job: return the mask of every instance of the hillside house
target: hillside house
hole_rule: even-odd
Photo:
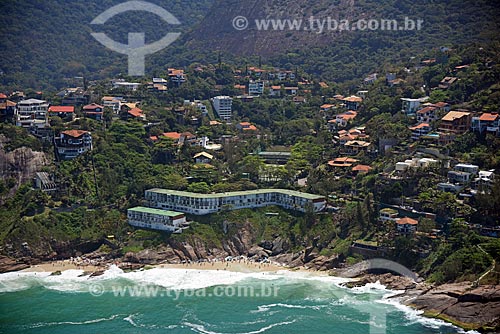
[[[269,91],[269,95],[273,97],[280,97],[281,95],[281,86],[278,86],[274,85],[270,87]]]
[[[102,105],[98,105],[98,104],[93,103],[83,107],[82,111],[84,116],[85,117],[100,121],[103,120],[104,112],[104,108]]]
[[[399,214],[397,210],[390,208],[383,208],[385,209],[381,209],[379,213],[379,220],[384,222],[385,221],[396,221],[396,219],[398,219]]]
[[[422,136],[426,135],[432,130],[429,124],[427,123],[421,123],[417,125],[409,128],[412,132],[412,134],[411,139],[416,140],[417,140]]]
[[[48,111],[49,105],[47,101],[35,99],[30,99],[26,100],[23,100],[17,103],[16,114],[16,125],[24,128],[28,128],[43,129],[49,126],[48,123]]]
[[[492,113],[484,113],[478,117],[472,117],[471,125],[472,131],[482,133],[488,133],[492,134],[496,136],[500,136],[500,115],[496,112]]]
[[[360,107],[363,100],[362,98],[354,95],[351,96],[343,99],[344,104],[345,102],[345,106],[348,110],[357,111],[358,111]]]
[[[439,125],[439,130],[445,132],[449,132],[458,134],[462,134],[469,130],[471,126],[472,114],[468,112],[455,111],[451,111],[441,119],[440,127]]]
[[[69,130],[61,132],[60,137],[55,139],[56,151],[58,156],[60,160],[68,160],[73,159],[86,152],[92,149],[92,137],[90,132],[81,130]]]
[[[206,152],[201,152],[194,155],[193,158],[197,164],[210,164],[214,158],[214,156]]]
[[[417,229],[418,223],[418,221],[414,219],[407,217],[402,218],[396,219],[396,229],[399,234],[406,235],[411,235],[415,233]]]
[[[402,108],[401,112],[407,115],[414,115],[420,109],[420,105],[425,102],[430,98],[428,97],[425,97],[416,99],[410,98],[401,98],[402,104]]]
[[[50,106],[48,110],[49,114],[49,118],[51,116],[57,116],[61,118],[66,121],[72,121],[74,118],[75,113],[75,109],[74,106]]]

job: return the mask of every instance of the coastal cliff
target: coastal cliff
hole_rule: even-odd
[[[500,285],[483,285],[475,287],[470,281],[435,285],[424,282],[415,282],[410,278],[388,273],[384,274],[363,274],[354,282],[349,283],[348,286],[363,286],[368,283],[378,282],[393,290],[404,291],[389,298],[396,298],[404,304],[418,310],[423,311],[424,316],[440,319],[468,330],[475,330],[485,333],[497,333],[500,329]]]

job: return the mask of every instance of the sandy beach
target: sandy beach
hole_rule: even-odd
[[[108,266],[99,266],[83,264],[79,264],[72,262],[69,260],[63,260],[59,261],[47,262],[31,266],[31,267],[20,271],[25,272],[52,272],[70,270],[82,270],[92,272],[103,270],[107,269]]]
[[[239,260],[227,261],[217,261],[176,264],[164,264],[148,266],[149,267],[158,268],[162,268],[202,270],[222,270],[245,273],[262,272],[274,272],[282,270],[288,270],[309,272],[320,273],[316,271],[303,268],[297,269],[291,269],[285,266],[275,263],[261,263],[243,259]],[[118,262],[114,263],[107,263],[99,265],[83,264],[79,264],[69,260],[61,260],[59,261],[47,262],[31,266],[32,267],[22,270],[22,272],[52,272],[70,270],[82,270],[92,272],[100,271],[108,269],[113,264],[119,266],[123,265],[127,267],[128,263],[122,263]]]

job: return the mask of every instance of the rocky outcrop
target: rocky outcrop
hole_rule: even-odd
[[[30,182],[36,172],[41,170],[42,167],[51,164],[50,160],[44,152],[33,151],[31,148],[21,147],[7,153],[4,146],[8,139],[4,135],[0,135],[0,179],[12,178],[16,179],[18,185],[28,182]]]
[[[26,263],[25,263],[21,260],[17,260],[9,257],[0,255],[0,273],[4,273],[9,272],[22,270],[30,267],[30,265]]]
[[[417,283],[413,281],[413,279],[404,276],[394,275],[389,273],[377,275],[375,274],[366,274],[358,277],[356,281],[349,282],[346,286],[352,287],[356,287],[363,286],[369,283],[379,283],[385,286],[389,289],[394,290],[402,290],[417,289]],[[419,285],[419,290],[422,291],[425,289],[425,285]]]
[[[476,329],[484,331],[493,331],[500,330],[500,285],[486,286],[480,286],[476,288],[471,288],[471,282],[463,282],[443,285],[429,289],[416,297],[407,301],[409,305],[424,311],[426,315],[435,317],[452,322],[462,327],[469,329]]]

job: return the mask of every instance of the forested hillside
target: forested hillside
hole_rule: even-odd
[[[84,75],[91,79],[110,78],[126,72],[127,57],[108,50],[92,38],[90,32],[105,32],[113,39],[125,43],[129,32],[146,32],[146,43],[159,39],[167,32],[177,29],[183,32],[182,37],[167,49],[147,57],[147,75],[161,74],[167,66],[187,66],[196,61],[204,63],[216,61],[220,52],[224,62],[257,64],[261,55],[267,63],[287,68],[300,67],[305,71],[328,80],[345,82],[369,73],[384,64],[408,61],[423,50],[473,42],[483,45],[497,38],[496,33],[499,29],[499,5],[493,1],[422,1],[398,0],[332,1],[320,0],[314,1],[300,0],[296,1],[260,0],[244,1],[222,0],[150,0],[168,10],[180,20],[182,26],[172,27],[153,14],[145,12],[133,12],[117,15],[102,27],[91,26],[90,22],[100,13],[112,6],[124,2],[119,0],[91,1],[72,0],[26,1],[7,0],[0,2],[0,26],[2,37],[0,41],[0,85],[9,90],[31,87],[35,89],[54,89],[74,84],[74,76]],[[423,19],[424,23],[420,31],[354,31],[316,33],[299,30],[269,31],[257,31],[254,25],[243,31],[237,31],[232,26],[233,17],[245,15],[250,23],[261,18],[293,19],[324,18],[347,19],[351,21],[362,19]]]
[[[146,43],[154,42],[170,31],[187,31],[203,18],[213,0],[156,0],[148,1],[169,10],[181,23],[180,27],[169,25],[154,14],[142,11],[122,13],[112,18],[103,26],[94,26],[89,23],[101,13],[113,6],[125,2],[120,0],[87,1],[75,0],[46,0],[42,1],[34,0],[19,1],[13,0],[6,0],[0,2],[0,56],[0,86],[5,86],[9,89],[32,87],[34,89],[58,88],[74,84],[74,76],[86,75],[91,79],[111,77],[120,73],[125,73],[127,68],[127,57],[107,49],[91,36],[90,32],[106,32],[110,38],[122,43],[127,43],[128,32],[144,32],[146,36]],[[164,63],[171,61],[165,59]]]

